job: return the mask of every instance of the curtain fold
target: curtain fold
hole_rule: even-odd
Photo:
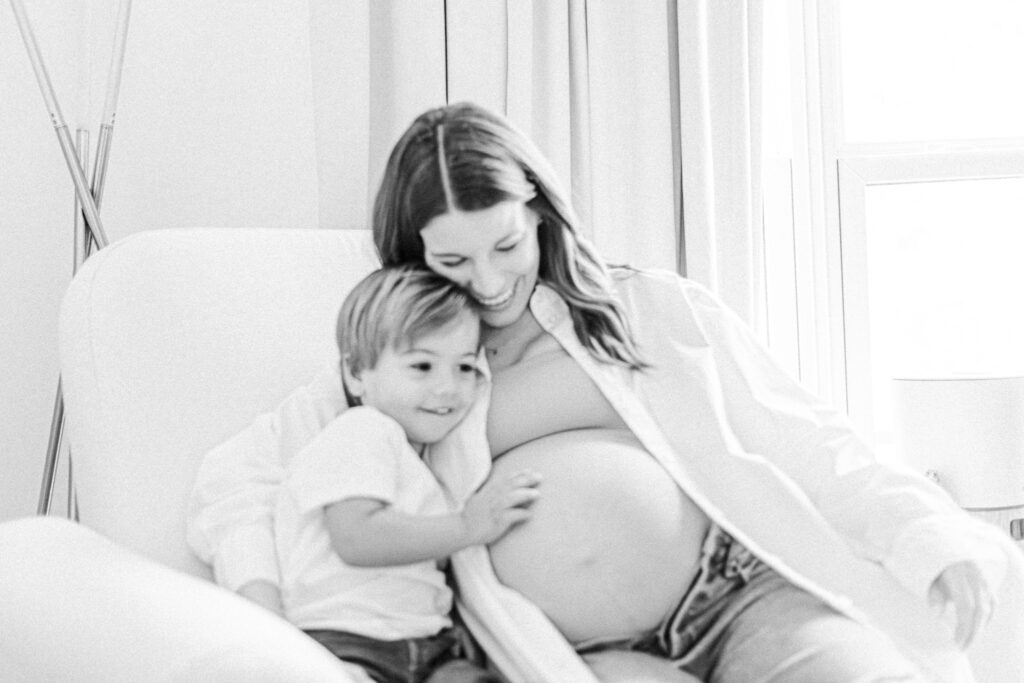
[[[448,101],[471,100],[504,113],[534,141],[551,161],[583,220],[584,228],[610,262],[675,269],[710,287],[743,317],[758,327],[762,317],[763,279],[760,197],[760,0],[720,3],[703,0],[651,0],[635,3],[548,0],[311,0],[312,70],[316,106],[321,228],[367,227],[370,203],[390,146],[416,113]]]
[[[426,109],[446,103],[446,47],[445,0],[310,0],[311,76],[313,81],[315,128],[318,163],[319,219],[320,228],[367,229],[373,198],[391,148],[414,117]]]
[[[723,300],[757,330],[764,334],[764,269],[760,137],[762,0],[747,0],[723,3],[700,0],[679,0],[677,4],[679,66],[679,91],[683,253],[682,264],[684,274],[717,292]]]

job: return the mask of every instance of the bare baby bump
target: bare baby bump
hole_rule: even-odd
[[[588,429],[564,432],[528,442],[504,454],[494,462],[495,475],[508,475],[526,467],[542,473],[541,495],[533,509],[533,516],[489,548],[497,578],[504,584],[521,592],[541,608],[570,641],[577,642],[593,638],[628,636],[651,630],[678,603],[692,580],[709,521],[631,434],[624,430]]]

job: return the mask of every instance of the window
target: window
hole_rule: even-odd
[[[776,233],[790,232],[793,256],[787,260],[767,254],[769,316],[790,332],[775,338],[810,386],[843,407],[884,455],[894,442],[890,395],[893,377],[1020,373],[1024,368],[1024,315],[1017,313],[1024,290],[1024,91],[1017,86],[1024,61],[1024,4],[1011,0],[794,0],[766,5],[765,112],[785,110],[789,116],[766,115],[765,138],[773,127],[789,126],[790,147],[765,152],[766,240]]]

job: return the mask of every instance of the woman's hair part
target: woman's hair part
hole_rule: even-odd
[[[433,218],[455,210],[468,212],[489,208],[504,201],[523,202],[541,217],[537,235],[540,243],[540,279],[559,293],[568,303],[577,337],[597,359],[638,369],[645,368],[622,306],[614,296],[608,270],[589,241],[581,233],[580,222],[548,161],[530,140],[505,119],[473,103],[458,103],[428,111],[416,118],[392,149],[373,208],[373,235],[383,265],[425,264],[424,247],[420,232]]]

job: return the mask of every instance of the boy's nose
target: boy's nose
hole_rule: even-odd
[[[436,395],[445,396],[456,393],[457,383],[457,378],[454,372],[448,371],[442,371],[437,374],[436,379],[433,385],[433,391]]]

